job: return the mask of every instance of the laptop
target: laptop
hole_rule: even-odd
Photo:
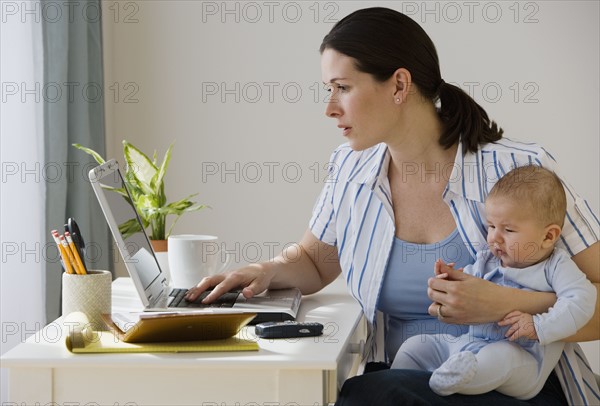
[[[126,200],[125,195],[131,200],[131,195],[127,188],[117,162],[113,159],[89,171],[90,182],[104,214],[120,254],[146,311],[151,312],[198,312],[205,308],[212,313],[217,312],[245,312],[258,314],[250,324],[255,324],[268,321],[278,321],[295,320],[301,301],[301,292],[297,289],[269,290],[250,299],[245,298],[239,290],[228,292],[210,306],[200,303],[205,294],[201,295],[194,303],[181,298],[188,289],[179,289],[169,286],[167,279],[160,267],[136,209]],[[119,225],[131,220],[135,219],[139,224],[140,231],[126,238],[119,230]],[[122,190],[120,194],[111,189]]]

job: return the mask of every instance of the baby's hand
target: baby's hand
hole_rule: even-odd
[[[502,320],[498,322],[498,326],[511,326],[505,335],[510,341],[515,341],[522,338],[533,340],[538,340],[538,337],[535,328],[532,315],[518,311],[514,311],[506,315]]]
[[[454,270],[454,267],[455,263],[451,263],[445,264],[441,259],[437,259],[434,265],[434,272],[436,276],[436,278],[441,279],[447,279],[448,277],[448,271],[450,270]],[[458,270],[462,272],[462,268]]]

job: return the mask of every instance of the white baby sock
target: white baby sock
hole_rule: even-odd
[[[464,351],[453,355],[437,369],[433,372],[429,382],[431,389],[440,396],[447,396],[455,393],[461,390],[464,385],[469,383],[474,377],[477,371],[477,360],[474,354],[469,351]]]

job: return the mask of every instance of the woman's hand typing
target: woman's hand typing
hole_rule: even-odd
[[[273,272],[269,272],[269,268],[268,264],[252,264],[233,271],[204,278],[194,287],[189,290],[185,297],[186,300],[193,301],[203,292],[213,287],[213,291],[203,300],[203,303],[211,303],[225,293],[236,288],[243,288],[242,293],[246,298],[250,298],[261,293],[267,289],[273,276]]]

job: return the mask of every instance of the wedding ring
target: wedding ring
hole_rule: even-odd
[[[437,312],[438,320],[443,320],[444,318],[444,316],[441,311],[442,305],[440,304],[437,309]]]

